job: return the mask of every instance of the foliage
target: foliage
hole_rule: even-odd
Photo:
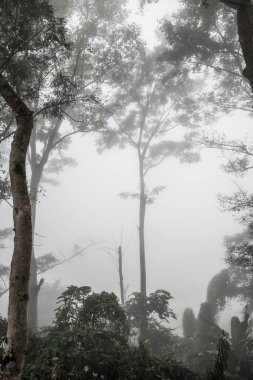
[[[185,138],[182,142],[168,138],[168,133],[178,126],[185,127],[190,127],[196,130],[199,124],[201,116],[195,104],[193,93],[198,90],[194,86],[194,82],[188,77],[175,77],[172,73],[174,67],[159,61],[160,51],[159,47],[153,52],[147,52],[143,46],[140,58],[138,62],[133,62],[134,68],[125,85],[127,93],[118,93],[118,99],[125,102],[125,107],[115,112],[114,117],[114,124],[111,129],[104,132],[103,139],[98,142],[100,149],[109,148],[117,145],[123,149],[127,144],[135,149],[142,159],[144,167],[144,175],[151,169],[156,166],[167,157],[174,156],[181,161],[193,162],[199,159],[198,155],[192,151],[193,147],[192,134],[185,134]],[[182,79],[184,79],[183,84],[182,88]]]
[[[3,200],[8,200],[10,197],[10,184],[7,177],[6,172],[5,165],[6,161],[5,157],[3,153],[0,153],[0,202]],[[0,144],[2,141],[1,139],[2,135],[0,131]],[[3,130],[3,137],[5,133]]]
[[[229,344],[227,335],[223,330],[221,336],[219,339],[217,343],[217,353],[215,361],[214,368],[211,370],[207,371],[207,380],[223,380],[225,379],[224,374],[225,372],[228,368],[228,361],[230,349],[230,344]]]
[[[91,292],[91,288],[87,286],[77,287],[72,285],[65,290],[59,298],[57,302],[61,304],[56,310],[56,317],[57,325],[59,326],[62,324],[67,326],[71,324],[77,318],[77,314],[79,310],[80,305],[83,305],[87,296]]]
[[[244,227],[243,231],[232,236],[225,236],[226,257],[226,261],[231,269],[235,271],[236,268],[240,269],[244,268],[245,276],[249,278],[249,274],[251,269],[253,265],[253,256],[252,233],[253,220],[252,205],[253,195],[248,193],[240,188],[239,191],[231,195],[222,196],[220,195],[219,197],[223,210],[233,212],[236,216],[238,220]],[[252,277],[251,280],[252,283]]]
[[[89,380],[94,378],[112,380],[139,379],[147,378],[151,380],[158,379],[171,379],[199,380],[198,376],[167,356],[162,358],[154,355],[146,346],[135,347],[129,346],[129,330],[126,316],[115,295],[104,292],[99,294],[91,293],[90,287],[82,287],[70,286],[59,298],[59,307],[57,311],[54,326],[43,329],[38,334],[32,334],[29,339],[28,354],[23,379],[36,379],[45,380],[57,375],[60,379]],[[150,302],[157,311],[167,317],[167,313],[163,311],[163,302],[157,301],[158,294],[150,297]],[[164,301],[171,297],[164,292]]]
[[[140,191],[136,192],[128,191],[120,194],[125,198],[139,198],[141,204],[145,198],[145,204],[153,203],[164,187],[159,185],[152,189],[148,190],[145,179],[150,170],[161,164],[167,158],[175,158],[182,162],[195,162],[199,160],[199,154],[195,152],[193,139],[200,123],[206,116],[205,112],[200,113],[199,108],[195,102],[194,95],[197,91],[197,85],[188,75],[175,76],[173,72],[174,66],[160,61],[161,47],[157,48],[150,52],[143,45],[140,49],[139,60],[132,63],[133,67],[124,84],[124,91],[119,90],[117,96],[122,106],[114,113],[111,127],[104,132],[102,137],[98,142],[99,151],[117,146],[121,148],[128,146],[134,149],[139,161],[140,185]],[[173,130],[181,127],[182,138],[173,138]],[[192,129],[191,133],[185,133],[187,128]],[[144,186],[144,194],[139,193]]]
[[[228,268],[224,269],[220,272],[213,276],[208,285],[206,299],[209,304],[212,305],[214,311],[217,319],[217,317],[220,311],[224,310],[229,300],[236,299],[243,303],[248,305],[249,312],[251,312],[253,307],[252,302],[252,297],[253,281],[252,272],[249,266],[245,267],[241,266],[237,266],[235,263],[229,262]],[[239,233],[236,238],[240,239],[243,237]],[[232,240],[232,237],[226,239]],[[235,235],[233,239],[236,239]],[[240,259],[244,258],[242,256]]]
[[[233,173],[238,176],[242,176],[246,174],[252,167],[252,163],[253,149],[252,143],[246,135],[242,140],[236,139],[227,139],[225,135],[221,134],[217,134],[213,133],[211,136],[206,134],[203,135],[201,142],[207,147],[211,149],[218,149],[222,151],[223,155],[228,158],[227,163],[223,165],[223,169],[228,173]]]
[[[168,42],[168,47],[162,58],[169,62],[178,62],[178,70],[190,70],[200,76],[204,82],[208,77],[208,86],[202,89],[199,101],[199,106],[209,110],[218,116],[230,113],[236,109],[245,112],[252,117],[252,104],[251,91],[248,83],[243,76],[243,59],[240,49],[236,26],[236,12],[223,5],[220,1],[212,1],[207,9],[188,0],[183,0],[178,12],[163,22],[162,29]],[[252,221],[252,196],[239,187],[239,191],[231,195],[218,195],[222,210],[233,212],[246,229],[242,234],[242,240],[237,236],[226,239],[226,260],[230,267],[230,271],[239,266],[245,268],[248,272],[252,262],[252,243],[250,233]],[[252,142],[246,137],[240,140],[228,139],[223,135],[215,134],[211,136],[206,132],[199,142],[212,149],[219,149],[227,159],[223,167],[226,172],[242,176],[246,174],[252,167]],[[218,298],[224,305],[225,299]],[[217,305],[218,308],[223,305]]]
[[[213,368],[215,363],[216,355],[216,346],[222,332],[221,328],[216,324],[216,312],[215,307],[207,302],[205,302],[200,305],[200,308],[197,320],[195,333],[194,340],[194,351],[189,358],[189,362],[192,367],[200,372],[208,368]]]
[[[238,290],[242,289],[241,294],[245,299],[246,301],[250,303],[250,308],[252,305],[252,293],[253,279],[252,275],[253,257],[252,237],[252,233],[251,222],[246,229],[240,233],[225,238],[226,254],[225,260],[229,266],[234,285]],[[249,209],[247,217],[247,220],[251,219],[251,210]],[[246,216],[244,215],[243,220]]]
[[[243,321],[240,321],[238,317],[231,317],[231,353],[228,364],[228,368],[231,373],[240,375],[244,379],[251,379],[253,374],[253,350],[252,339],[251,335],[252,331],[249,327],[249,320],[248,307],[246,306],[245,308]]]
[[[147,191],[146,194],[146,204],[153,204],[158,196],[166,187],[164,186],[155,186],[151,191]],[[140,194],[136,192],[123,192],[118,195],[125,199],[129,199],[127,198],[134,199],[140,199]]]
[[[50,346],[50,341],[44,337],[36,336],[31,336],[28,352],[28,358],[23,379],[30,379],[30,375],[34,379],[47,380],[55,370],[57,366],[53,363],[57,363],[58,371],[62,380],[69,378],[76,380],[90,380],[94,378],[112,380],[121,380],[132,379],[141,380],[144,378],[151,380],[159,379],[170,380],[170,379],[177,380],[200,380],[200,377],[179,363],[170,359],[155,357],[148,349],[143,346],[137,347],[118,347],[114,350],[106,345],[110,342],[103,341],[103,354],[101,358],[101,350],[95,350],[94,347],[98,347],[99,341],[95,340],[90,335],[89,337],[92,341],[93,353],[93,359],[89,349],[91,349],[87,340],[84,342],[88,345],[85,357],[81,356],[80,350],[76,351],[74,357],[72,353],[70,359],[68,355],[64,362],[55,356],[53,361],[49,359],[55,353],[51,351],[50,356],[46,356],[45,354]],[[72,349],[72,345],[61,348],[67,350]],[[65,337],[71,344],[71,336]],[[71,368],[71,372],[66,374],[68,366]]]
[[[126,344],[127,335],[127,327],[125,315],[119,304],[115,295],[104,292],[100,294],[89,294],[92,290],[88,287],[79,287],[71,286],[59,298],[60,305],[57,310],[54,327],[43,330],[38,339],[37,351],[33,348],[30,352],[31,357],[28,361],[25,373],[24,378],[50,378],[53,367],[52,359],[56,357],[61,368],[62,374],[62,379],[68,373],[74,379],[92,378],[92,373],[104,374],[112,379],[115,378],[113,372],[116,368],[111,368],[113,362],[117,362],[119,353]]]
[[[136,339],[139,335],[142,319],[143,311],[144,309],[147,324],[145,336],[145,343],[151,348],[153,353],[160,356],[168,356],[176,358],[181,358],[180,354],[185,350],[185,343],[181,338],[174,335],[171,329],[167,325],[167,324],[171,318],[176,319],[175,314],[169,306],[169,301],[173,298],[170,293],[164,290],[158,290],[146,297],[138,292],[132,294],[127,302],[126,301],[125,307],[130,328],[131,339]]]
[[[150,325],[155,325],[160,322],[157,321],[164,321],[168,322],[170,318],[176,319],[174,312],[169,307],[169,301],[173,298],[170,293],[164,290],[158,290],[146,297],[138,292],[133,293],[130,297],[125,306],[131,326],[138,329],[140,327],[142,312],[142,306],[144,302],[147,318],[147,320]]]
[[[0,200],[5,200],[10,198],[10,185],[9,181],[5,178],[0,178]]]
[[[52,283],[45,281],[40,289],[38,297],[38,324],[40,327],[51,326],[55,317],[55,310],[57,306],[57,300],[64,290],[64,289],[59,280]]]
[[[57,263],[58,263],[58,259],[51,253],[47,253],[49,254],[46,254],[37,258],[37,271],[40,273],[42,273],[46,271]]]
[[[6,318],[3,318],[0,314],[0,348],[2,348],[2,345],[4,341],[6,335],[7,329],[7,322]],[[1,353],[1,349],[0,351]],[[2,357],[2,354],[1,355]]]
[[[57,94],[56,85],[56,78],[64,75],[60,67],[60,63],[68,57],[70,45],[66,38],[66,31],[64,19],[55,17],[52,7],[48,1],[36,0],[29,1],[25,0],[21,3],[16,0],[2,1],[0,7],[0,33],[1,37],[0,46],[0,70],[6,77],[9,82],[16,90],[21,98],[34,109],[44,110],[50,108],[55,112],[53,109]],[[15,117],[9,111],[7,105],[1,104],[1,116],[0,120],[1,128],[1,138],[8,137]],[[72,94],[68,86],[68,90],[61,94],[61,102],[66,100]]]
[[[0,316],[0,364],[3,354],[3,345],[6,337],[7,329],[7,325],[8,323],[6,318],[2,317],[1,313]]]
[[[142,7],[144,7],[144,5],[149,4],[151,4],[155,2],[158,2],[160,0],[139,0],[141,8]]]
[[[123,359],[120,366],[120,375],[119,380],[130,379],[134,379],[138,380],[145,379],[152,380],[159,379],[170,380],[168,379],[179,380],[183,379],[186,380],[196,380],[200,379],[196,374],[184,367],[180,364],[172,360],[168,359],[162,359],[155,356],[142,345],[138,348],[130,348]]]
[[[252,105],[251,90],[248,82],[243,76],[243,68],[244,64],[239,42],[236,25],[236,12],[219,1],[215,0],[206,8],[189,0],[182,0],[178,11],[163,22],[162,29],[168,45],[162,57],[169,63],[176,62],[178,72],[189,70],[200,78],[203,83],[208,82],[201,90],[199,97],[199,107],[211,112],[216,118],[224,114],[230,114],[234,111],[239,110],[252,116]],[[219,149],[229,159],[223,166],[226,172],[242,175],[252,168],[252,142],[246,137],[240,140],[228,139],[223,135],[215,134],[211,136],[206,131],[200,142],[209,148]],[[246,202],[243,190],[231,197],[224,197],[221,203],[234,211],[238,211],[238,208],[242,209],[242,204]]]
[[[180,10],[170,18],[164,21],[162,29],[168,42],[168,49],[164,55],[164,59],[173,60],[178,63],[178,71],[185,69],[191,70],[200,75],[204,75],[206,79],[210,80],[211,86],[202,89],[200,100],[200,104],[211,110],[215,113],[227,113],[237,109],[242,109],[251,114],[251,91],[248,83],[243,76],[243,58],[241,54],[240,49],[236,26],[236,12],[225,6],[219,1],[212,1],[208,9],[196,3],[189,0],[182,0]]]
[[[230,282],[230,277],[228,269],[223,269],[222,271],[215,275],[213,277],[210,281],[208,285],[207,291],[207,295],[206,299],[208,303],[212,305],[215,309],[217,313],[222,310],[223,310],[226,304],[226,299],[230,294],[229,290],[228,289]]]
[[[249,309],[247,305],[245,308],[244,318],[241,322],[238,317],[231,317],[231,337],[217,325],[215,318],[218,312],[216,295],[213,299],[213,305],[206,303],[201,304],[195,333],[189,341],[191,348],[188,352],[186,348],[183,354],[183,361],[189,365],[189,367],[198,373],[205,373],[204,380],[218,380],[227,379],[248,380],[252,378],[253,358],[252,329],[249,323]],[[215,288],[215,281],[223,279],[225,273],[225,278],[229,278],[228,286],[221,293],[221,300],[225,297],[234,297],[238,295],[243,294],[244,288],[241,289],[230,271],[224,270],[212,279],[214,290]],[[236,283],[238,288],[234,287]]]
[[[124,3],[113,0],[107,0],[106,3],[96,0],[74,1],[53,1],[56,10],[64,14],[68,28],[68,36],[72,43],[72,55],[60,65],[62,71],[55,79],[56,99],[45,107],[43,113],[48,119],[40,120],[39,127],[34,133],[33,148],[31,158],[31,167],[34,172],[36,168],[39,180],[55,182],[55,179],[47,175],[61,171],[65,165],[73,165],[73,160],[67,157],[65,152],[72,136],[78,133],[85,133],[97,131],[101,131],[106,127],[108,118],[116,107],[113,86],[120,86],[122,79],[129,73],[130,65],[136,54],[139,30],[133,25],[126,25],[126,17]],[[56,109],[57,119],[53,118],[51,113],[52,107]],[[62,99],[62,94],[70,94],[69,99]],[[63,124],[64,119],[69,122]]]
[[[166,19],[161,26],[168,44],[167,49],[161,57],[170,64],[172,62],[177,62],[178,72],[189,70],[200,77],[204,84],[207,79],[209,84],[202,88],[199,98],[199,106],[211,112],[217,117],[238,110],[245,112],[252,118],[252,103],[251,90],[248,82],[243,76],[244,63],[239,42],[236,26],[236,12],[218,1],[212,1],[207,8],[188,0],[183,0],[177,13]],[[226,239],[226,260],[232,273],[236,267],[244,268],[248,273],[252,263],[252,243],[250,233],[252,221],[252,196],[239,187],[239,191],[231,195],[219,195],[220,204],[223,210],[234,212],[246,229],[242,234],[243,239]],[[214,134],[210,137],[207,131],[199,142],[211,149],[219,149],[227,160],[223,167],[226,172],[242,176],[246,174],[252,167],[252,142],[249,138],[239,139],[227,139],[224,135]],[[219,296],[219,302],[225,303],[225,299]],[[218,309],[223,305],[217,305]],[[247,229],[249,234],[247,238]]]
[[[193,310],[190,308],[186,308],[184,311],[182,319],[183,334],[184,338],[193,338],[193,337],[195,333],[196,325],[196,319]]]
[[[146,206],[154,202],[165,186],[156,186],[152,189],[147,188],[146,178],[150,171],[162,163],[166,158],[171,157],[177,158],[181,162],[195,162],[199,160],[199,154],[195,152],[193,138],[198,127],[200,120],[204,119],[205,112],[200,113],[195,103],[193,93],[197,90],[194,81],[187,75],[182,78],[174,75],[173,67],[159,61],[160,53],[160,47],[149,52],[144,45],[140,46],[139,60],[133,62],[131,71],[128,76],[123,90],[119,90],[117,96],[122,106],[117,109],[113,115],[111,127],[103,133],[102,137],[98,142],[99,152],[117,146],[121,148],[132,147],[138,160],[138,181],[139,188],[137,192],[128,191],[120,194],[123,198],[139,199],[139,244],[140,266],[140,286],[141,294],[135,294],[137,305],[133,301],[131,306],[134,311],[137,324],[135,327],[140,330],[139,339],[145,341],[146,337],[149,314],[149,300],[145,298],[147,294],[146,285],[145,240],[145,224]],[[182,127],[183,137],[176,138],[168,133],[178,127]],[[193,133],[186,133],[185,128],[191,128]]]

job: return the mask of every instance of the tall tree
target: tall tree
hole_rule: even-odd
[[[27,315],[28,289],[32,244],[31,210],[26,178],[26,155],[33,126],[33,114],[19,96],[13,89],[1,73],[0,78],[0,93],[6,102],[10,107],[16,116],[17,129],[14,135],[10,155],[10,161],[9,168],[10,172],[11,188],[13,200],[13,214],[15,235],[14,242],[14,249],[11,266],[10,277],[9,305],[8,310],[8,329],[5,344],[3,362],[0,371],[0,379],[20,379],[24,362],[27,342]]]
[[[32,233],[31,210],[26,179],[26,156],[34,121],[34,115],[31,109],[34,97],[38,100],[38,88],[45,90],[46,86],[52,84],[52,92],[54,88],[53,81],[54,75],[50,76],[50,65],[60,59],[63,53],[68,47],[64,35],[64,24],[62,19],[55,18],[52,7],[45,1],[36,0],[20,2],[14,0],[0,3],[1,32],[0,37],[0,94],[11,110],[10,119],[16,119],[17,126],[12,143],[9,166],[13,204],[14,229],[15,233],[14,246],[10,275],[10,283],[8,315],[8,328],[1,370],[1,378],[20,379],[25,356],[27,339],[27,315],[28,289],[32,244]],[[42,76],[36,75],[41,71]],[[13,19],[13,11],[15,11],[15,16]]]
[[[12,75],[20,89],[32,105],[36,119],[35,127],[32,134],[30,151],[28,157],[31,169],[30,200],[31,198],[33,235],[35,231],[36,211],[36,205],[41,181],[45,178],[45,171],[58,172],[65,164],[70,164],[74,161],[63,156],[63,152],[68,145],[71,136],[77,133],[85,133],[98,130],[105,127],[108,116],[103,107],[107,96],[102,93],[109,83],[119,84],[121,76],[125,76],[129,70],[129,57],[133,58],[135,49],[135,39],[138,32],[134,26],[129,26],[124,23],[124,2],[119,3],[111,0],[104,4],[96,0],[81,2],[77,0],[73,2],[61,2],[62,11],[71,25],[68,31],[69,37],[72,41],[72,56],[68,57],[69,45],[66,41],[63,20],[58,18],[58,24],[53,25],[52,9],[49,5],[39,12],[41,18],[33,19],[34,29],[38,31],[38,39],[41,31],[45,27],[45,16],[51,17],[51,29],[54,34],[47,46],[50,37],[49,28],[46,32],[47,38],[42,49],[33,49],[31,54],[33,36],[27,41],[28,36],[21,26],[26,25],[23,18],[32,11],[23,12],[18,3],[13,0],[12,11],[15,9],[19,27],[18,34],[11,12],[11,7],[5,7],[3,26],[10,25],[10,31],[3,44],[13,40],[16,32],[20,37],[20,51],[16,58],[14,47],[13,58],[9,59],[6,68]],[[30,288],[29,315],[29,323],[32,328],[37,328],[37,306],[38,292],[40,288],[37,278],[35,254],[33,249],[32,254]],[[29,78],[29,81],[18,81],[17,74],[17,67],[22,67],[24,72],[22,78]],[[33,64],[31,68],[23,58],[28,56]],[[5,127],[8,131],[8,119],[6,115]],[[39,78],[38,83],[33,82],[34,78]],[[28,76],[28,67],[33,75]],[[72,24],[72,18],[76,17],[76,22]]]
[[[182,319],[182,323],[183,333],[184,338],[193,338],[195,334],[196,324],[196,319],[193,310],[190,308],[186,308],[184,311]]]
[[[65,28],[63,20],[54,16],[53,9],[48,2],[37,0],[23,2],[22,6],[18,1],[14,0],[10,2],[3,2],[1,5],[1,53],[0,58],[1,70],[5,72],[7,76],[20,95],[30,106],[34,111],[34,116],[36,116],[36,123],[40,122],[39,117],[39,113],[44,118],[49,111],[56,113],[58,104],[64,103],[70,101],[73,92],[67,90],[67,84],[65,78],[59,65],[60,62],[67,58],[69,49],[69,44],[66,40],[65,35]],[[5,112],[2,116],[8,131],[11,126],[14,115]],[[32,208],[32,222],[34,212]],[[15,10],[15,18],[12,17]],[[29,15],[29,22],[26,21]]]
[[[91,0],[60,3],[61,10],[70,24],[74,15],[78,20],[69,30],[69,37],[73,43],[72,56],[64,67],[64,81],[60,80],[57,91],[59,94],[57,99],[42,108],[38,113],[48,112],[47,117],[34,131],[32,135],[29,159],[31,170],[31,194],[33,227],[35,231],[37,199],[40,183],[44,180],[55,181],[46,174],[51,172],[55,173],[74,161],[62,155],[68,146],[71,136],[80,133],[86,133],[98,131],[106,127],[108,114],[104,106],[111,102],[111,110],[118,105],[108,95],[109,87],[120,85],[121,78],[127,75],[136,49],[136,37],[138,33],[137,27],[126,24],[124,12],[124,2],[117,2],[110,0],[105,3],[97,0]],[[31,297],[29,305],[30,327],[37,328],[37,307],[39,286],[38,285],[35,254],[33,251],[31,267],[30,293]],[[65,86],[71,83],[71,97],[66,101],[61,101],[62,93],[66,92]],[[51,107],[57,104],[57,112],[51,112]],[[56,0],[55,7],[59,5]]]
[[[169,156],[177,158],[182,162],[193,162],[199,160],[199,155],[193,151],[193,144],[191,140],[191,133],[185,133],[181,140],[174,138],[172,130],[181,126],[196,129],[201,118],[193,99],[194,86],[191,80],[187,75],[183,76],[184,83],[182,87],[182,76],[175,76],[173,72],[175,66],[159,61],[160,49],[152,53],[147,52],[142,48],[142,59],[133,67],[132,74],[126,79],[127,97],[126,106],[121,110],[116,111],[112,119],[112,127],[104,132],[103,138],[100,142],[100,149],[117,145],[121,147],[130,146],[135,152],[138,162],[139,186],[138,192],[125,192],[121,194],[124,198],[133,198],[139,200],[139,247],[140,269],[140,291],[144,300],[147,294],[146,273],[145,236],[145,218],[147,205],[151,204],[162,190],[164,186],[158,186],[148,191],[146,180],[147,176],[152,169],[159,165]],[[140,331],[140,339],[144,340],[146,327],[145,306],[143,304],[143,316]],[[172,135],[172,139],[169,139],[169,131]]]

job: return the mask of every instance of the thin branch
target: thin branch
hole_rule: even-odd
[[[153,131],[150,135],[148,139],[142,152],[142,158],[144,159],[148,148],[152,140],[156,135],[159,131],[160,126],[166,121],[169,116],[170,113],[173,106],[173,104],[171,104],[167,109],[165,112],[163,107],[163,111],[161,115],[161,116],[157,122],[157,124]],[[165,118],[164,116],[165,114]]]
[[[5,290],[0,292],[0,297],[1,297],[9,291],[9,288],[5,289]]]
[[[36,37],[45,29],[46,25],[43,25],[42,28],[41,28],[33,35],[22,45],[21,45],[15,50],[9,56],[3,63],[0,67],[0,73],[5,70],[11,60],[15,55],[21,51]]]
[[[80,255],[82,255],[82,253],[91,247],[94,246],[94,243],[92,243],[87,246],[74,253],[74,254],[63,260],[58,262],[47,268],[43,270],[39,271],[38,270],[38,275],[46,272],[56,267],[57,266],[61,265]]]
[[[237,56],[236,56],[234,51],[232,50],[230,46],[227,42],[227,39],[224,37],[219,28],[216,23],[214,26],[224,45],[230,53],[234,58],[237,65],[241,73],[243,73],[243,68],[241,63]]]
[[[113,119],[118,126],[121,132],[122,133],[124,134],[128,137],[131,142],[133,146],[138,147],[138,143],[132,138],[130,134],[123,129],[122,128],[120,124],[117,120],[114,115],[112,115]]]
[[[160,160],[153,164],[147,167],[145,171],[144,172],[144,176],[146,176],[146,175],[150,169],[151,169],[160,165],[167,157],[165,155],[164,157],[160,159]]]
[[[84,123],[84,120],[77,120],[75,119],[71,116],[65,111],[62,111],[62,113],[68,117],[68,118],[76,123]]]
[[[4,141],[10,137],[15,133],[15,131],[10,133],[9,134],[1,139],[0,138],[0,143]]]
[[[211,149],[215,149],[231,151],[237,153],[246,154],[250,156],[253,156],[253,152],[250,152],[245,146],[241,147],[239,146],[241,145],[236,145],[232,144],[212,141],[208,141],[208,139],[206,142],[202,140],[194,140],[192,141],[198,144],[203,145],[204,145]]]
[[[241,78],[242,80],[243,78],[242,74],[237,73],[233,71],[220,67],[215,66],[210,64],[201,62],[202,63],[192,61],[193,64],[201,64],[203,66],[209,67],[217,71],[222,71],[227,73]]]
[[[84,133],[84,131],[72,131],[74,132],[70,132],[62,136],[61,138],[51,145],[51,149],[55,148],[55,147],[65,139],[68,137],[78,133]]]
[[[13,205],[6,199],[4,199],[5,202],[12,208],[13,208]]]

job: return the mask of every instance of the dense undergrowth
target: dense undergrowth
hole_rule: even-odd
[[[207,358],[207,352],[194,353],[194,339],[178,337],[165,322],[175,315],[169,307],[170,293],[160,290],[149,295],[146,299],[147,320],[148,324],[146,341],[139,343],[138,336],[140,317],[140,293],[135,293],[123,308],[119,303],[115,294],[105,292],[93,294],[88,286],[80,287],[70,286],[60,297],[53,325],[40,329],[38,333],[30,332],[25,366],[22,380],[63,380],[67,379],[80,380],[100,379],[109,380],[196,380],[236,380],[251,379],[250,367],[244,377],[240,377],[228,371],[231,362],[235,361],[235,352],[231,349],[226,333],[219,339],[216,351],[210,352]],[[7,321],[1,317],[0,324],[1,345],[3,343],[7,325]]]

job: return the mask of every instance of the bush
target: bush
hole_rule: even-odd
[[[99,294],[92,293],[89,287],[79,287],[70,286],[59,299],[59,306],[56,312],[56,319],[53,327],[45,328],[38,333],[30,335],[27,358],[22,380],[43,380],[54,379],[89,380],[93,379],[116,380],[144,380],[154,380],[158,379],[171,380],[195,380],[200,379],[194,373],[169,358],[160,358],[143,345],[134,348],[129,345],[129,328],[125,312],[119,304],[116,296],[112,293],[103,292]]]

